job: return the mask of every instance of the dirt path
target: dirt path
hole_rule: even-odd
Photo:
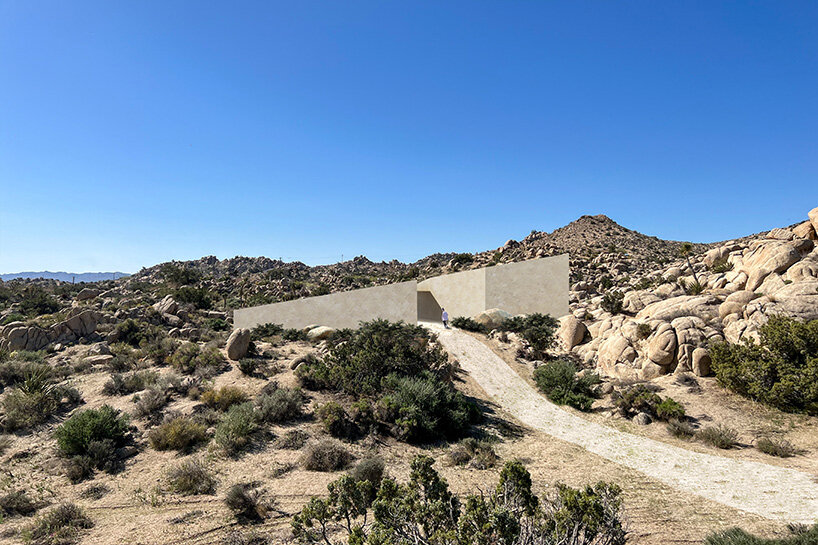
[[[459,330],[445,330],[435,324],[428,326],[438,334],[442,345],[495,401],[526,425],[578,446],[614,462],[641,472],[670,486],[765,518],[793,522],[812,523],[818,521],[818,484],[809,474],[756,462],[738,460],[690,451],[650,439],[618,431],[573,415],[549,402],[516,373],[498,356],[478,340]]]

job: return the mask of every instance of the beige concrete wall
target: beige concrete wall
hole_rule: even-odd
[[[356,328],[360,321],[367,321],[375,318],[416,323],[417,317],[417,281],[406,282],[331,294],[235,310],[234,315],[234,328],[252,328],[263,323],[276,323],[288,328],[302,328],[311,324],[318,324],[338,328]]]
[[[569,313],[568,295],[569,287],[569,262],[567,254],[557,256],[495,266],[485,269],[486,275],[485,283],[486,287],[485,302],[486,308],[500,308],[512,314],[525,314],[537,312],[559,317]]]
[[[451,319],[458,316],[472,317],[486,309],[485,303],[486,281],[485,269],[475,269],[426,279],[418,284],[418,290],[430,292],[439,305],[447,310]]]

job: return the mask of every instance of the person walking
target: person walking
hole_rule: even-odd
[[[448,312],[444,309],[446,308],[442,308],[442,320],[444,327],[444,328],[449,329],[448,323],[449,319],[449,317]]]

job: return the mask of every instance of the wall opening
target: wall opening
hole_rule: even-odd
[[[439,322],[441,319],[442,310],[439,304],[431,292],[425,291],[417,291],[417,297],[418,321],[435,322]]]

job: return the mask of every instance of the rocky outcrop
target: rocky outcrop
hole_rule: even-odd
[[[251,340],[251,333],[249,329],[241,328],[233,330],[226,343],[226,347],[227,357],[232,360],[238,360],[246,356],[248,352]]]
[[[175,315],[179,307],[178,303],[175,300],[171,295],[167,295],[160,301],[154,304],[152,308],[162,315]]]
[[[0,332],[0,347],[9,350],[29,350],[34,351],[44,349],[50,344],[56,343],[69,344],[90,336],[94,333],[102,318],[101,313],[91,310],[85,310],[61,322],[57,323],[46,329],[36,325],[27,325],[22,322],[14,322],[4,326]]]
[[[582,342],[588,332],[585,324],[572,315],[566,315],[559,319],[560,325],[557,334],[566,349],[571,350]]]
[[[92,288],[84,288],[77,294],[76,299],[78,301],[84,301],[96,298],[101,294],[101,290]]]

